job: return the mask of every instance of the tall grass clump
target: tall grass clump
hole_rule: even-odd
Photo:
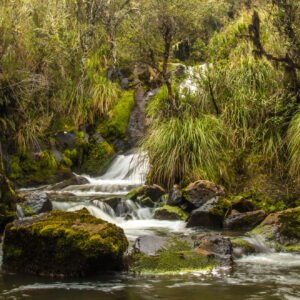
[[[297,176],[299,179],[300,175],[300,112],[298,112],[293,119],[290,124],[287,136],[288,147],[289,151],[289,161],[290,171],[291,175]]]
[[[191,118],[188,114],[181,118],[177,117],[173,117],[162,122],[157,122],[152,125],[149,135],[142,140],[142,149],[148,152],[152,166],[151,181],[170,187],[175,183],[180,183],[184,181],[200,179],[200,178],[218,181],[222,178],[227,176],[226,164],[227,160],[226,147],[226,131],[221,121],[214,116],[206,115],[196,118]]]

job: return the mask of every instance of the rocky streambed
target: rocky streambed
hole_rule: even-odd
[[[170,194],[158,186],[143,186],[145,168],[138,174],[127,164],[120,161],[101,178],[77,177],[68,182],[34,191],[28,190],[22,191],[23,200],[17,204],[18,220],[7,226],[4,241],[3,269],[0,278],[0,299],[18,299],[29,297],[40,299],[100,299],[150,299],[154,297],[166,299],[180,299],[187,297],[198,300],[200,295],[208,299],[297,299],[300,291],[299,207],[287,209],[273,214],[262,209],[263,205],[259,201],[246,195],[234,196],[226,194],[222,187],[206,181],[195,182],[182,189],[175,186]]]

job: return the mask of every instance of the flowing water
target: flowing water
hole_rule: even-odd
[[[263,239],[259,236],[255,238],[243,237],[253,244],[259,253],[255,255],[245,256],[235,261],[233,269],[217,269],[210,273],[198,272],[173,276],[144,276],[128,274],[109,274],[81,280],[61,280],[13,274],[0,274],[0,299],[25,299],[66,300],[96,299],[111,300],[164,299],[178,300],[185,299],[195,300],[202,299],[208,300],[229,299],[269,300],[278,299],[296,300],[300,298],[300,255],[284,253],[276,253],[266,246]],[[117,157],[105,175],[98,178],[85,177],[90,181],[85,185],[67,187],[51,197],[55,209],[67,211],[75,211],[84,207],[94,216],[116,224],[123,228],[129,240],[134,241],[138,236],[155,234],[160,235],[190,235],[196,233],[185,228],[185,223],[178,221],[161,221],[152,219],[153,210],[140,206],[125,197],[128,191],[143,184],[148,170],[148,163],[146,155],[131,154],[121,155]],[[114,209],[104,201],[113,197],[120,198],[117,206]]]

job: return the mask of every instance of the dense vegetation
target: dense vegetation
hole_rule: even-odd
[[[32,183],[37,184],[47,180],[56,180],[57,172],[64,176],[70,168],[97,175],[101,173],[115,152],[128,147],[127,126],[134,103],[134,90],[142,85],[146,89],[161,87],[160,91],[150,102],[147,109],[149,128],[140,146],[148,152],[152,166],[148,181],[170,186],[202,178],[219,182],[233,189],[256,181],[263,185],[266,179],[295,187],[300,175],[300,84],[299,80],[300,58],[300,5],[297,0],[236,1],[232,0],[193,1],[149,0],[136,1],[120,0],[68,0],[58,1],[19,0],[1,2],[0,9],[0,135],[1,155],[8,176],[20,184]],[[194,66],[193,73],[197,88],[196,93],[180,87],[187,75],[177,75],[178,64]],[[73,146],[60,145],[55,137],[58,132],[71,132],[76,137]],[[58,159],[53,152],[58,149],[62,157]],[[124,77],[128,78],[128,85],[121,84]],[[205,63],[207,67],[198,67]]]

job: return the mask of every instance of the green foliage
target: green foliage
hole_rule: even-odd
[[[287,137],[288,139],[288,147],[290,155],[290,171],[292,175],[300,176],[300,113],[298,112],[293,119],[290,124]]]
[[[81,168],[81,171],[86,173],[89,174],[97,176],[97,175],[101,175],[105,172],[115,153],[113,148],[112,147],[108,142],[104,141],[102,142],[90,144],[88,146],[87,156],[84,158],[84,162]]]
[[[181,118],[174,117],[168,120],[152,124],[149,135],[142,141],[142,150],[149,152],[150,161],[155,172],[152,173],[152,181],[159,184],[170,186],[185,179],[192,181],[196,179],[203,178],[218,181],[222,176],[227,177],[228,175],[226,168],[227,155],[225,151],[226,147],[226,139],[225,128],[221,121],[213,116],[207,115],[197,118],[192,118],[188,115]]]
[[[134,104],[134,95],[132,91],[128,91],[126,92],[122,92],[121,96],[116,104],[108,114],[109,116],[105,122],[101,123],[97,130],[98,132],[110,141],[118,139],[127,139],[127,128],[131,112],[133,108]]]

